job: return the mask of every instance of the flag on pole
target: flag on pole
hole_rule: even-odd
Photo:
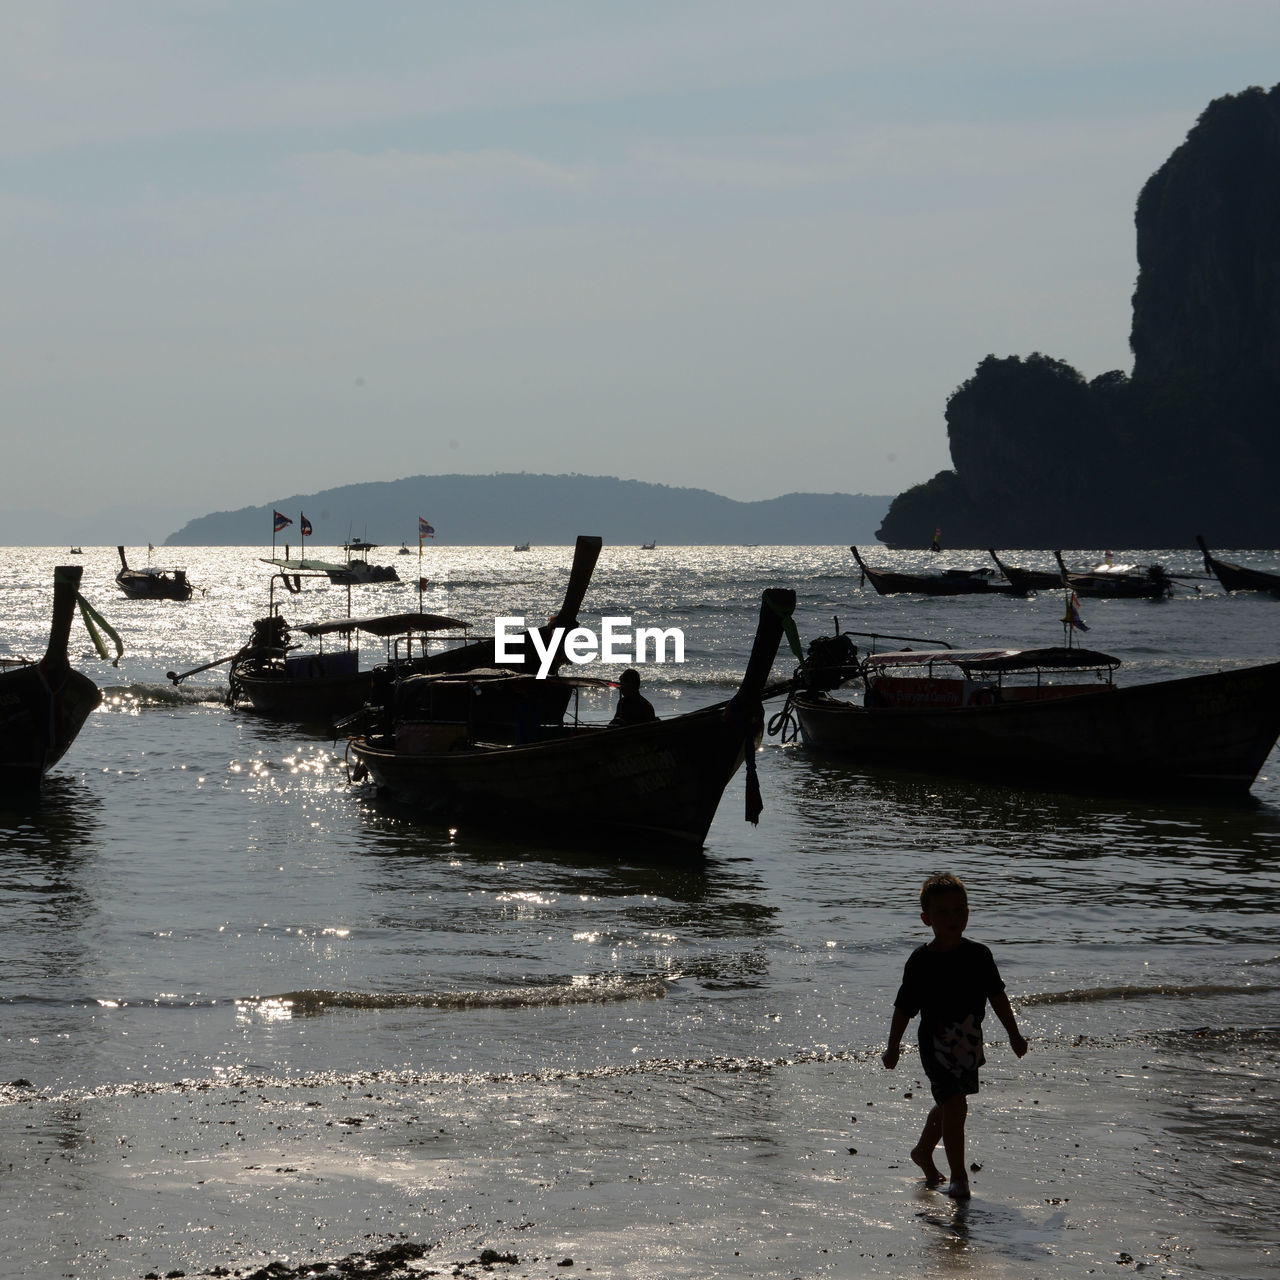
[[[293,523],[292,519],[279,512],[278,510],[273,510],[273,533],[278,533]]]
[[[311,523],[303,513],[300,513],[300,531],[302,537],[312,536],[312,527]]]
[[[428,589],[429,585],[428,581],[426,577],[420,577],[418,583],[420,592],[424,592]]]
[[[419,517],[419,540],[429,537],[433,537],[435,530],[424,518]]]
[[[1085,632],[1089,629],[1080,616],[1078,595],[1072,590],[1067,605],[1067,612],[1063,619],[1064,623],[1073,628]]]

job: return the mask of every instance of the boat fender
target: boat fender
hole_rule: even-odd
[[[995,704],[997,700],[997,692],[992,686],[983,686],[973,691],[969,699],[969,706],[990,706]]]

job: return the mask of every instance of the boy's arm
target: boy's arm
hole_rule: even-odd
[[[888,1045],[882,1057],[882,1062],[887,1069],[893,1069],[897,1065],[900,1054],[900,1042],[911,1019],[895,1005],[888,1040]]]
[[[1017,1022],[1006,993],[1002,990],[994,993],[989,997],[991,1008],[1006,1029],[1011,1047],[1017,1057],[1021,1058],[1028,1050],[1027,1042],[1020,1032]]]

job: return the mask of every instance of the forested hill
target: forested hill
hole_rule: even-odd
[[[168,545],[269,545],[274,509],[294,521],[278,538],[296,545],[301,514],[311,522],[315,545],[337,545],[355,535],[376,543],[416,542],[419,516],[435,527],[435,542],[450,545],[571,544],[580,532],[601,535],[607,545],[635,545],[651,542],[667,545],[834,545],[871,540],[889,505],[889,497],[845,494],[790,494],[768,500],[741,502],[706,491],[608,477],[522,474],[418,476],[391,481],[350,485],[309,494],[284,495],[269,504],[195,518],[165,540]]]
[[[926,547],[937,525],[947,546],[1075,546],[1186,547],[1199,531],[1221,547],[1280,546],[1280,506],[1275,493],[1280,454],[1280,91],[1255,88],[1211,102],[1184,142],[1141,188],[1135,218],[1139,270],[1131,324],[1132,376],[1118,369],[1089,378],[1050,355],[986,357],[947,402],[945,418],[954,469],[897,496],[878,535],[891,546]]]

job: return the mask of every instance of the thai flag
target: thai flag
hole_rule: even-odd
[[[305,514],[300,514],[300,528],[301,536],[305,538],[312,535],[312,527],[311,523],[305,516]]]
[[[279,512],[278,510],[273,510],[273,532],[278,533],[293,523],[292,519]]]
[[[435,529],[423,518],[419,516],[419,537],[420,541],[424,538],[434,536]]]

